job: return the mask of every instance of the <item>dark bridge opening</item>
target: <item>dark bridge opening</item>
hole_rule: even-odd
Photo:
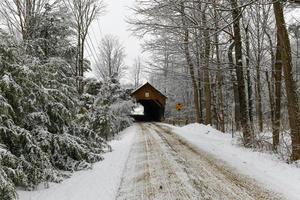
[[[154,101],[150,100],[142,100],[137,103],[140,103],[144,108],[144,115],[132,115],[135,120],[138,121],[160,121],[162,120],[164,116],[164,112],[163,108]]]
[[[147,83],[133,92],[132,95],[136,100],[139,103],[144,107],[144,115],[134,115],[133,113],[132,117],[137,121],[155,121],[159,122],[164,120],[164,116],[165,106],[166,97],[151,85]]]

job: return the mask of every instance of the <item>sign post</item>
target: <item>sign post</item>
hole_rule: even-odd
[[[177,103],[176,105],[176,109],[178,112],[178,120],[180,124],[180,118],[181,118],[180,114],[183,109],[184,105],[181,103]]]
[[[179,103],[176,104],[176,109],[177,111],[181,111],[183,108],[183,104]]]

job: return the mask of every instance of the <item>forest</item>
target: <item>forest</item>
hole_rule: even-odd
[[[71,175],[71,172],[91,168],[92,164],[103,159],[102,154],[111,150],[106,141],[122,130],[133,122],[127,115],[132,103],[127,90],[122,89],[117,76],[112,74],[105,79],[89,79],[84,77],[84,72],[90,69],[91,65],[89,60],[84,58],[84,48],[90,23],[103,12],[104,8],[103,2],[92,0],[79,1],[75,0],[62,1],[40,0],[1,0],[0,5],[1,22],[0,37],[0,200],[9,200],[17,198],[15,187],[21,187],[31,191],[42,182],[47,187],[48,182],[60,182]]]
[[[14,200],[18,198],[16,188],[27,190],[34,190],[42,183],[46,188],[50,182],[59,183],[71,176],[73,172],[92,168],[93,164],[103,160],[103,154],[112,150],[107,142],[134,122],[129,115],[136,102],[130,97],[131,90],[142,84],[143,76],[147,76],[150,82],[168,97],[167,106],[165,115],[166,121],[182,120],[210,125],[223,132],[239,138],[241,146],[275,154],[287,163],[297,163],[300,158],[300,101],[299,97],[300,73],[300,2],[296,0],[192,0],[135,0],[135,6],[131,8],[133,15],[127,17],[130,32],[143,41],[143,50],[150,56],[136,58],[130,72],[132,76],[132,84],[125,87],[121,80],[128,69],[125,62],[126,51],[118,37],[111,35],[98,38],[99,46],[96,51],[89,34],[91,25],[106,12],[106,3],[101,0],[0,0],[0,187],[0,200]],[[174,108],[177,103],[183,103],[184,109],[179,113]],[[86,51],[94,51],[94,61],[87,58]],[[86,72],[94,72],[95,78],[87,77]]]
[[[147,38],[144,45],[144,50],[150,53],[150,59],[144,63],[144,71],[149,74],[151,82],[168,96],[166,115],[167,121],[181,120],[201,123],[212,126],[223,132],[230,133],[240,139],[243,146],[276,153],[280,157],[288,162],[300,160],[300,121],[299,98],[299,60],[300,18],[299,1],[257,0],[258,1],[238,0],[186,1],[161,0],[157,1],[145,0],[147,1],[137,1],[137,5],[133,8],[135,15],[129,19],[132,31],[139,37]],[[179,114],[175,107],[176,103],[183,103],[184,109]]]

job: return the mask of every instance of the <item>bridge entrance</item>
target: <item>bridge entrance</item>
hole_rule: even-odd
[[[144,115],[132,115],[133,118],[137,121],[155,121],[159,122],[164,120],[164,118],[165,106],[167,97],[164,95],[150,84],[148,83],[145,84],[134,91],[132,92],[131,96],[135,98],[137,102],[141,104],[144,108]]]

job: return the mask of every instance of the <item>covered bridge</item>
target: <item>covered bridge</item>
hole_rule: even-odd
[[[144,115],[132,115],[135,120],[138,121],[160,121],[164,120],[164,118],[165,106],[167,97],[164,95],[150,84],[147,81],[147,83],[138,88],[134,91],[132,92],[131,96],[135,98],[137,102],[141,104],[144,108]]]

